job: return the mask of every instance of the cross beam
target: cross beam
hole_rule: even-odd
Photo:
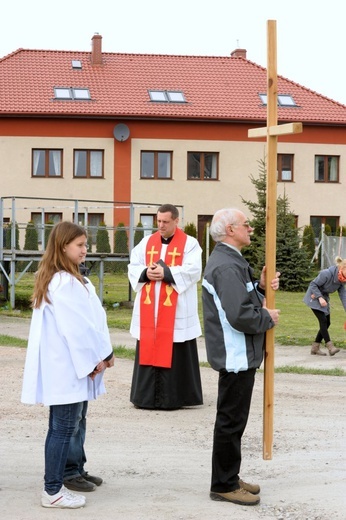
[[[271,290],[270,283],[276,273],[276,215],[277,193],[276,179],[277,173],[277,139],[279,135],[302,133],[302,123],[277,124],[277,62],[276,39],[276,20],[267,20],[267,126],[263,128],[250,129],[247,136],[251,138],[267,137],[267,175],[266,198],[266,239],[265,254],[266,276],[266,300],[267,308],[275,309],[275,291]],[[264,388],[263,411],[263,459],[268,460],[272,459],[273,433],[274,377],[274,328],[267,330],[264,363]]]

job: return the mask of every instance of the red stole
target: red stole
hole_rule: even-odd
[[[172,360],[174,326],[178,294],[171,285],[162,280],[159,297],[158,313],[155,326],[155,284],[158,282],[149,281],[142,289],[141,293],[140,308],[140,332],[139,365],[149,365],[158,367],[171,368]],[[182,265],[184,250],[187,236],[181,229],[177,228],[173,237],[167,247],[164,262],[168,267]],[[160,260],[160,255],[162,246],[160,233],[156,232],[149,238],[146,248],[146,265],[149,265]]]

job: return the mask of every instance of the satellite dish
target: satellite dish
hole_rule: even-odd
[[[113,132],[114,138],[118,141],[122,142],[127,140],[130,134],[130,131],[127,125],[123,124],[119,124],[115,126]]]

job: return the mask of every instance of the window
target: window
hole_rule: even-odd
[[[36,149],[32,149],[32,177],[62,177],[62,150]]]
[[[190,180],[218,180],[218,153],[208,152],[188,152],[188,167],[187,178]]]
[[[141,179],[172,179],[172,152],[162,151],[141,151],[141,158],[140,175]]]
[[[277,98],[277,102],[278,106],[283,107],[295,107],[297,106],[294,100],[291,95],[286,95],[278,94]],[[259,96],[263,105],[267,105],[267,94],[259,94]]]
[[[330,226],[332,234],[335,235],[336,231],[339,226],[339,217],[331,216],[311,216],[310,219],[310,224],[313,228],[316,239],[320,241],[321,235],[322,224],[326,226]]]
[[[49,234],[52,229],[54,225],[61,221],[62,221],[62,213],[45,213],[31,212],[31,219],[35,226],[37,230],[38,234],[38,242],[41,243],[43,242],[43,236],[45,232],[45,245],[47,241]]]
[[[89,100],[91,99],[90,92],[88,88],[63,88],[55,87],[54,90],[55,95],[55,99],[76,100]]]
[[[315,158],[315,182],[323,182],[327,183],[332,182],[339,182],[339,156],[324,156],[316,155]]]
[[[293,180],[293,154],[278,154],[277,158],[277,162],[278,182],[292,182]]]
[[[143,227],[143,235],[146,236],[151,234],[156,230],[157,226],[157,215],[155,214],[141,214],[140,217],[140,222],[142,223]]]
[[[149,90],[148,93],[149,91],[150,100],[155,102],[174,103],[185,103],[186,101],[183,92],[179,91],[169,91],[163,90],[165,91],[157,90]]]
[[[72,60],[72,68],[75,69],[82,69],[82,64],[80,60]]]
[[[96,244],[96,240],[98,228],[101,222],[104,222],[104,213],[78,213],[78,224],[86,228],[88,235],[89,240],[91,237],[91,242],[93,245]],[[74,220],[74,214],[73,217]]]
[[[101,150],[74,150],[74,178],[103,178],[104,174],[104,152]]]

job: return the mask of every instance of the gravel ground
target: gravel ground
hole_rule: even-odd
[[[136,410],[129,401],[133,361],[118,359],[113,369],[106,371],[107,394],[90,404],[88,420],[86,448],[88,458],[87,471],[104,477],[104,484],[94,492],[86,494],[87,506],[79,510],[48,510],[40,506],[40,495],[43,483],[43,448],[47,425],[48,412],[46,407],[21,405],[20,398],[25,349],[0,346],[0,359],[2,370],[2,403],[0,415],[0,444],[2,467],[0,479],[1,519],[6,520],[67,519],[74,518],[111,520],[216,520],[230,517],[236,520],[276,519],[305,520],[346,520],[345,377],[281,374],[275,374],[274,443],[272,460],[262,460],[262,440],[263,372],[257,373],[251,413],[243,439],[242,479],[261,484],[261,504],[251,507],[211,501],[209,497],[211,449],[217,387],[217,373],[209,368],[201,368],[204,397],[204,406],[168,412]],[[310,356],[308,347],[275,347],[275,365],[294,365],[332,368],[338,366],[346,369],[346,349],[333,357]],[[27,320],[6,319],[0,317],[0,333],[26,338],[28,327]],[[134,342],[125,332],[112,331],[113,343],[134,346]],[[204,358],[202,338],[200,344],[200,358]]]

